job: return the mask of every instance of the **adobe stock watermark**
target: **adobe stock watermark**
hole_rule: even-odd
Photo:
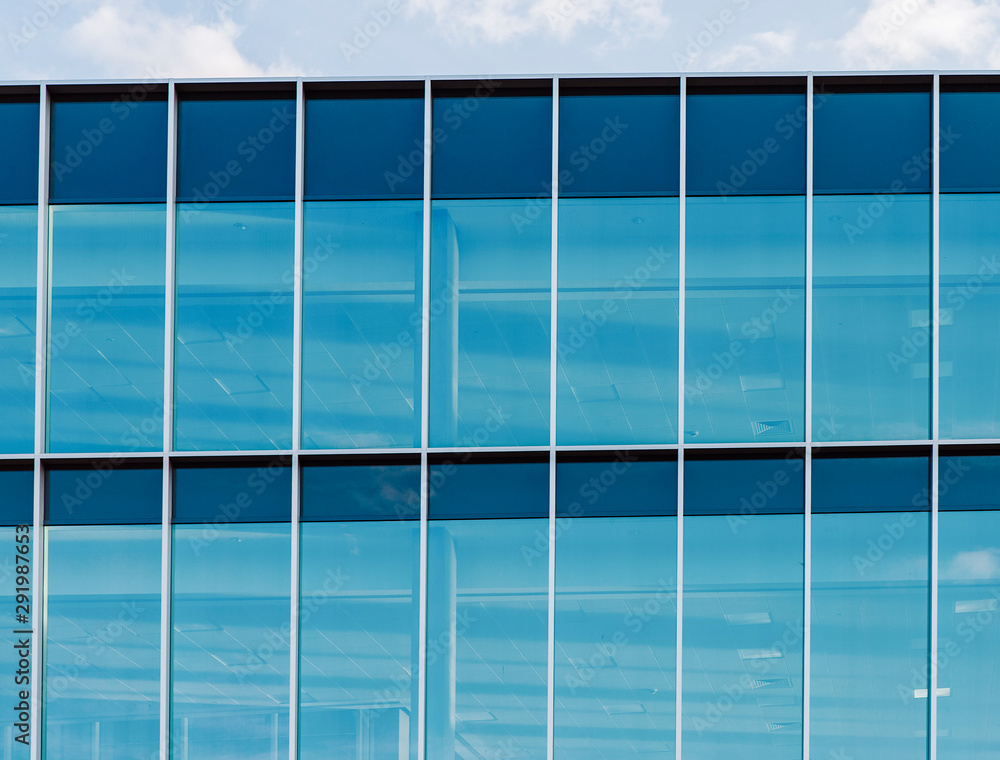
[[[354,57],[359,55],[378,37],[403,10],[402,0],[389,0],[382,8],[369,10],[370,19],[361,24],[354,27],[353,36],[349,42],[341,42],[339,48],[346,62],[350,63]]]
[[[37,10],[30,14],[26,14],[21,17],[21,25],[16,32],[9,32],[7,36],[8,41],[15,53],[21,48],[37,37],[48,26],[64,7],[69,6],[69,0],[36,0]]]

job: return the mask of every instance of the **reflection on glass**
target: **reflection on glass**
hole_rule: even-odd
[[[676,442],[678,327],[678,201],[674,199],[590,199],[561,200],[559,234],[559,300],[557,350],[558,443],[567,445]]]
[[[544,445],[548,444],[551,283],[551,206],[548,200],[512,200],[435,202],[432,211],[430,436],[431,446],[505,446]]]
[[[47,760],[152,757],[159,749],[160,606],[161,530],[159,525],[120,527],[46,527],[46,611],[44,756]]]
[[[172,760],[271,760],[288,754],[290,644],[290,529],[288,524],[225,524],[225,518],[197,525],[178,525],[173,528],[171,755]]]
[[[805,273],[805,204],[801,196],[768,198],[691,199],[687,207],[685,403],[685,440],[692,443],[717,442],[795,441],[804,439]]]
[[[420,357],[422,230],[422,203],[416,202],[338,202],[306,204],[303,327],[303,445],[308,448],[363,448],[420,446]]]
[[[506,757],[542,760],[546,757],[547,629],[548,552],[546,548],[547,520],[512,519],[504,520],[443,520],[430,523],[428,542],[427,758]]]
[[[813,418],[814,438],[830,440],[893,440],[924,439],[929,436],[930,388],[930,204],[927,196],[831,196],[814,198],[814,313]]]
[[[177,292],[175,362],[176,407],[175,448],[183,450],[291,448],[292,358],[294,259],[293,250],[294,211],[292,203],[232,203],[199,209],[196,205],[179,206],[177,218],[176,276]]]
[[[31,453],[34,448],[34,395],[38,212],[35,206],[0,207],[0,259],[3,263],[3,278],[0,282],[0,453]]]
[[[1000,436],[1000,409],[994,401],[1000,397],[1000,349],[997,338],[1000,333],[1000,265],[995,241],[1000,240],[1000,195],[986,194],[943,194],[940,200],[940,255],[941,259],[940,312],[940,437],[945,438],[994,438]]]
[[[416,757],[417,721],[417,668],[419,521],[310,522],[302,524],[299,757],[303,760],[362,757],[371,760],[411,760]]]
[[[561,760],[602,760],[610,758],[643,760],[675,752],[676,574],[676,517],[570,518],[557,537],[555,609],[555,756]]]
[[[63,452],[159,450],[162,446],[164,305],[166,208],[159,204],[50,206],[51,294],[49,333],[49,374],[48,451]]]

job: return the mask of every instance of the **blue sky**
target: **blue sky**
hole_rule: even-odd
[[[6,80],[177,77],[400,75],[640,72],[919,69],[990,69],[1000,67],[1000,4],[995,0],[846,0],[824,4],[789,0],[714,0],[682,3],[675,0],[359,0],[352,2],[309,0],[3,0],[1,62]]]

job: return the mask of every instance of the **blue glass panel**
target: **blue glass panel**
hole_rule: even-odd
[[[939,522],[939,556],[940,578],[938,609],[938,734],[937,757],[941,760],[958,760],[995,757],[1000,743],[996,715],[1000,714],[1000,695],[994,685],[1000,680],[1000,560],[1000,511],[984,512],[952,512],[941,515]]]
[[[1000,235],[1000,194],[956,194],[941,197],[940,202],[940,422],[940,437],[945,438],[1000,438],[1000,412],[993,400],[1000,394],[1000,348],[997,337],[1000,333],[1000,262],[997,257],[995,243]]]
[[[423,193],[423,140],[424,100],[417,98],[311,99],[306,102],[305,193],[306,199],[391,198],[421,198]]]
[[[161,469],[139,469],[115,467],[112,462],[96,463],[91,469],[52,469],[47,472],[46,503],[46,522],[50,525],[149,524],[162,522],[163,473]]]
[[[548,445],[551,285],[551,209],[549,201],[457,201],[433,204],[432,229],[430,399],[430,440],[432,447]]]
[[[889,513],[817,514],[812,517],[811,753],[814,758],[849,757],[888,760],[919,760],[926,757],[929,590],[928,584],[929,516],[926,511]]]
[[[294,217],[293,203],[222,204],[205,211],[186,205],[178,209],[176,261],[177,294],[175,360],[176,409],[175,447],[182,450],[291,448],[292,357],[294,257],[293,253]]]
[[[687,194],[692,195],[748,195],[803,194],[805,190],[806,111],[804,94],[689,94],[687,100]]]
[[[167,138],[167,102],[163,100],[146,100],[142,102],[130,96],[122,96],[112,101],[98,102],[53,102],[51,108],[51,152],[49,172],[49,199],[55,203],[125,202],[164,202],[166,195]],[[141,163],[142,171],[125,169]]]
[[[0,526],[13,526],[33,523],[34,476],[32,469],[22,470],[0,469]]]
[[[1000,153],[996,149],[996,136],[1000,128],[1000,92],[942,92],[940,96],[940,188],[942,192],[1000,191]]]
[[[0,204],[36,204],[38,200],[39,124],[39,103],[0,102],[0,143],[4,148],[0,155]]]
[[[130,204],[126,205],[54,206],[50,208],[51,230],[49,368],[48,451],[61,452],[161,450],[163,443],[163,365],[166,229],[166,208],[161,204]]]
[[[422,271],[422,204],[417,201],[308,203],[305,210],[305,238],[303,329],[303,445],[308,448],[411,447],[420,446],[420,371]]]
[[[757,515],[735,524],[732,517],[706,516],[686,518],[684,530],[683,687],[683,753],[685,760],[728,760],[735,757],[759,760],[797,760],[802,757],[803,655],[803,606],[804,518],[800,515]]]
[[[305,521],[328,520],[348,521],[363,520],[416,520],[420,518],[420,465],[335,464],[326,466],[314,465],[302,467],[301,519]]]
[[[541,517],[549,515],[549,462],[536,462],[444,463],[431,465],[429,471],[430,500],[429,504],[430,516],[437,519],[456,518],[468,519],[498,517]]]
[[[803,441],[804,434],[805,319],[805,203],[801,197],[770,198],[690,199],[687,207],[685,405],[685,441],[692,442]]]
[[[930,201],[926,196],[850,197],[819,197],[814,200],[813,405],[813,427],[815,440],[889,440],[926,439],[929,434],[930,390]]]
[[[160,614],[161,526],[126,527],[51,527],[46,529],[46,634],[44,698],[45,708],[43,756],[47,760],[152,757],[158,756],[160,697]]]
[[[863,457],[827,458],[812,459],[812,513],[915,511],[929,508],[930,464],[927,457]]]
[[[641,516],[677,515],[677,461],[642,460],[628,452],[619,452],[608,457],[588,456],[585,461],[559,461],[556,470],[556,510],[559,517]]]
[[[178,526],[173,529],[171,752],[171,760],[269,760],[288,755],[290,636],[291,537],[289,524],[227,524],[220,520],[212,525]]]
[[[684,511],[686,515],[728,515],[734,530],[758,514],[802,513],[804,509],[804,462],[792,452],[781,458],[725,459],[687,459],[684,464],[685,479],[684,490]]]
[[[555,607],[555,702],[554,725],[555,757],[561,760],[644,760],[675,753],[676,659],[676,553],[677,527],[675,518],[568,519],[557,537]]]
[[[258,522],[287,521],[291,519],[291,467],[273,461],[256,467],[181,467],[174,470],[174,521],[179,523],[196,522],[214,523],[217,519],[223,522]]]
[[[513,757],[540,760],[546,757],[547,629],[548,553],[546,549],[547,520],[481,520],[473,521],[434,521],[428,533],[427,692],[426,757]]]
[[[596,195],[676,195],[679,187],[679,96],[664,94],[641,95],[573,95],[560,97],[559,136],[559,192],[561,197]]]
[[[302,526],[301,591],[299,760],[361,757],[370,760],[413,760],[417,757],[418,647],[419,615],[419,524],[414,522],[355,522],[347,523],[309,523]]]
[[[967,510],[1000,509],[1000,456],[955,455],[940,457],[938,481],[939,506],[940,510]]]
[[[930,139],[931,114],[929,93],[922,92],[869,93],[821,93],[814,97],[814,192],[832,194],[929,192],[931,184]]]
[[[678,334],[678,264],[679,216],[677,199],[626,200],[622,199],[583,200],[577,198],[559,203],[559,298],[557,414],[558,443],[568,445],[655,443],[676,442]]]
[[[35,647],[41,646],[31,627],[32,606],[35,602],[32,573],[34,557],[33,544],[34,538],[30,515],[22,526],[0,527],[0,543],[3,547],[3,570],[0,574],[0,602],[7,611],[5,623],[0,629],[0,667],[7,676],[0,680],[0,698],[8,707],[5,730],[0,735],[0,753],[11,760],[28,760],[32,757],[31,742],[38,739],[32,734],[31,720],[35,716],[30,693],[33,675],[31,661]],[[5,514],[21,510],[22,505],[13,506],[6,490],[8,483],[8,473],[0,472],[1,497],[0,506]]]
[[[550,194],[552,174],[552,102],[550,97],[492,97],[500,82],[483,82],[471,97],[435,97],[433,104],[433,194],[435,198],[532,197]]]
[[[293,200],[294,194],[295,133],[296,104],[293,99],[264,99],[260,100],[181,100],[179,109],[177,201],[202,205],[211,201]]]
[[[37,252],[38,211],[36,206],[0,207],[0,256],[3,262],[4,274],[0,287],[0,453],[31,453],[34,449],[34,404],[36,320]]]

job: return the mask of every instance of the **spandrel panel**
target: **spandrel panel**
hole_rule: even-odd
[[[1000,153],[996,149],[996,135],[1000,127],[1000,92],[971,92],[941,92],[940,97],[940,189],[942,193],[985,192],[1000,192]]]
[[[36,102],[0,102],[0,143],[4,148],[0,153],[0,204],[36,204],[38,200],[39,126],[40,108],[36,98]]]
[[[34,449],[34,403],[36,339],[37,241],[38,211],[36,206],[0,206],[0,259],[3,263],[4,276],[0,286],[0,453],[31,453]]]

